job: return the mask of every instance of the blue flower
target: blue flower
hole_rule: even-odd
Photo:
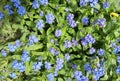
[[[99,78],[105,74],[105,69],[102,67],[98,68],[95,68],[93,71],[94,78],[95,80],[99,80]]]
[[[43,62],[34,62],[32,66],[32,67],[34,70],[35,71],[39,71],[41,68],[43,64],[41,63]]]
[[[23,16],[26,12],[26,10],[23,6],[19,6],[17,11],[19,15]]]
[[[82,18],[82,22],[84,25],[88,25],[89,21],[89,19],[87,15],[86,17],[84,17]]]
[[[31,60],[30,59],[30,57],[28,57],[29,52],[28,54],[28,52],[24,50],[21,56],[21,60],[24,62]]]
[[[103,8],[109,8],[109,6],[110,6],[108,2],[103,2],[102,4]]]
[[[48,0],[39,0],[39,3],[42,5],[47,5],[48,4]]]
[[[89,49],[89,53],[92,54],[96,52],[94,51],[96,51],[94,47],[93,47]]]
[[[8,48],[10,52],[15,52],[15,51],[17,47],[15,45],[9,44],[8,43]]]
[[[51,73],[47,75],[47,77],[48,81],[53,81],[54,80],[54,76],[53,73]]]
[[[55,70],[57,71],[61,69],[62,69],[63,65],[63,61],[64,63],[63,59],[59,58],[57,58],[56,62],[56,66]]]
[[[120,74],[120,66],[118,66],[116,70],[116,74]]]
[[[94,23],[96,24],[101,27],[101,28],[106,26],[106,19],[104,18],[100,18]]]
[[[0,12],[0,21],[4,16],[3,12]]]
[[[15,69],[18,67],[18,61],[16,60],[15,59],[12,63],[12,68]]]
[[[77,66],[74,64],[72,64],[72,69],[76,69]]]
[[[85,6],[86,2],[84,0],[80,0],[79,3],[80,6]]]
[[[25,67],[22,62],[18,62],[18,60],[16,60],[12,62],[12,68],[14,69],[18,69],[20,73],[21,72],[24,72],[25,71]]]
[[[59,53],[57,50],[52,47],[49,48],[50,53],[54,55],[58,55]]]
[[[36,9],[40,7],[40,5],[38,1],[39,0],[34,0],[32,4],[32,8]]]
[[[64,56],[67,62],[70,60],[70,56],[67,52],[65,55],[66,56]]]
[[[78,45],[78,41],[75,40],[75,38],[72,38],[72,42],[74,46],[77,46]]]
[[[42,16],[44,15],[44,12],[42,11],[40,11],[39,15]]]
[[[5,50],[3,48],[1,51],[2,56],[5,57],[7,56],[7,54]]]
[[[81,79],[82,73],[81,71],[75,71],[74,74],[75,79],[79,81]]]
[[[116,54],[120,52],[120,46],[116,46],[116,48],[115,46],[113,52]]]
[[[97,52],[98,54],[98,55],[102,56],[104,54],[104,50],[100,48]]]
[[[25,65],[24,67],[23,63],[19,62],[18,65],[17,70],[18,68],[19,72],[24,72],[25,70]]]
[[[45,26],[44,23],[44,21],[43,20],[39,20],[36,24],[36,27],[40,30]]]
[[[84,46],[86,46],[88,44],[86,40],[84,39],[86,38],[82,38],[81,40],[81,44]]]
[[[14,3],[14,7],[17,8],[21,5],[21,4],[20,0],[12,0],[10,1]]]
[[[85,37],[85,39],[87,42],[92,44],[95,43],[95,39],[89,34],[88,33]]]
[[[73,20],[74,16],[75,15],[71,13],[67,15],[66,19],[69,21]]]
[[[8,4],[4,6],[4,9],[8,11],[8,15],[10,15],[14,13],[12,9],[12,6]]]
[[[117,58],[117,62],[120,63],[120,56],[118,54]]]
[[[33,44],[38,42],[38,38],[34,35],[30,35],[29,38],[28,46],[29,44],[29,46]]]
[[[103,67],[104,65],[104,59],[101,59],[100,62],[100,66]]]
[[[80,78],[81,79],[77,81],[88,81],[88,78],[85,76],[83,76]]]
[[[4,6],[4,9],[8,10],[12,9],[12,6],[8,4]]]
[[[48,24],[52,24],[53,23],[55,19],[53,14],[49,13],[51,14],[47,14],[46,17],[45,15],[46,21]]]
[[[10,73],[9,76],[13,79],[17,78],[16,74],[14,73]]]
[[[74,20],[70,20],[69,22],[68,20],[68,25],[73,28],[77,26],[77,24]]]
[[[16,40],[15,42],[15,46],[18,47],[22,46],[22,42],[21,44],[20,40]]]
[[[90,6],[92,7],[96,7],[94,6],[98,4],[98,0],[90,0]]]
[[[57,37],[61,36],[62,32],[61,30],[56,29],[55,34],[56,38]]]
[[[64,46],[65,48],[69,48],[72,47],[72,42],[68,40],[65,40]]]
[[[92,73],[92,69],[90,63],[88,61],[84,66],[85,71],[89,72],[87,73]]]
[[[51,63],[46,61],[45,62],[45,68],[48,70],[52,69],[51,68]]]

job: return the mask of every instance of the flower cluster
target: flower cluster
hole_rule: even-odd
[[[34,35],[30,35],[29,38],[28,46],[29,44],[29,46],[33,44],[38,42],[38,38]]]
[[[15,52],[18,47],[22,46],[22,42],[21,44],[20,40],[16,40],[15,43],[16,44],[8,44],[8,48],[10,52]]]
[[[73,28],[77,26],[77,22],[76,24],[75,20],[73,20],[74,16],[74,14],[70,14],[72,13],[68,14],[66,18],[68,22],[68,25]]]
[[[16,69],[20,72],[24,72],[25,71],[25,67],[23,62],[18,62],[18,60],[14,60],[12,63],[12,68],[15,69]]]

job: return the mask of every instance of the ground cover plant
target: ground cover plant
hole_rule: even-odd
[[[0,0],[0,81],[120,81],[120,19],[119,15],[120,11],[120,0],[61,0]]]

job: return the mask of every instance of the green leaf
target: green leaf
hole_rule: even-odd
[[[26,45],[25,50],[29,50],[27,51],[32,50],[37,50],[42,48],[43,46],[43,44],[32,44],[34,45],[27,46]]]

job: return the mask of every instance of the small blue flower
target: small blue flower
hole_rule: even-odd
[[[86,76],[82,76],[80,80],[78,81],[88,81],[88,78]]]
[[[73,20],[74,16],[75,15],[71,13],[67,15],[66,19],[69,21]]]
[[[96,49],[93,47],[89,49],[89,53],[91,54],[95,53]]]
[[[51,68],[51,63],[46,61],[45,62],[45,68],[48,70],[52,69]]]
[[[19,71],[20,72],[24,72],[25,71],[25,67],[22,62],[18,62],[18,60],[14,60],[12,63],[12,68],[14,69],[18,69]]]
[[[8,4],[4,6],[4,9],[8,10],[12,9],[12,6]]]
[[[1,51],[2,56],[5,57],[7,56],[7,54],[5,50],[3,48]]]
[[[84,25],[88,25],[89,21],[89,19],[87,15],[86,17],[84,17],[82,18],[82,22]]]
[[[15,52],[15,51],[17,47],[15,45],[9,44],[8,43],[8,48],[10,52]]]
[[[21,44],[20,40],[16,40],[15,42],[15,46],[18,47],[22,46],[22,42]]]
[[[76,69],[77,66],[74,64],[72,64],[72,69]]]
[[[70,60],[70,56],[67,52],[65,55],[66,56],[64,56],[67,62]]]
[[[85,39],[87,42],[92,44],[95,43],[95,39],[89,34],[88,33],[85,37]]]
[[[3,19],[4,15],[3,12],[0,12],[0,20]]]
[[[10,73],[9,76],[13,79],[17,78],[16,74],[14,73]]]
[[[89,72],[87,73],[92,73],[92,69],[90,63],[88,61],[84,66],[85,71]]]
[[[48,0],[39,0],[39,3],[42,5],[47,5],[48,4]]]
[[[51,73],[47,75],[47,77],[48,81],[53,81],[54,80],[54,76],[53,73]]]
[[[116,46],[116,48],[115,46],[113,52],[116,54],[120,52],[120,46]]]
[[[17,11],[19,15],[23,16],[26,12],[26,10],[23,6],[19,6]]]
[[[95,68],[93,71],[94,78],[95,80],[99,80],[99,78],[105,74],[105,69],[102,67],[98,68]]]
[[[64,47],[67,48],[71,48],[72,46],[72,42],[68,40],[65,40]]]
[[[43,64],[41,63],[43,62],[34,62],[34,65],[33,63],[32,67],[34,70],[35,71],[39,71],[41,68]]]
[[[90,5],[91,7],[95,7],[98,3],[98,0],[90,0]]]
[[[12,68],[15,69],[18,67],[18,61],[16,60],[15,59],[12,63]]]
[[[116,70],[116,74],[120,74],[120,66],[118,66]]]
[[[4,6],[4,9],[8,11],[8,15],[10,15],[14,13],[12,9],[12,6],[8,4]]]
[[[61,30],[56,29],[55,34],[56,38],[57,37],[61,36],[62,32]]]
[[[73,28],[77,26],[77,24],[74,20],[70,20],[69,22],[68,20],[68,25]]]
[[[84,0],[80,0],[79,3],[79,5],[82,6],[80,7],[85,6],[85,4],[86,4]]]
[[[34,35],[30,35],[29,38],[28,46],[29,44],[29,46],[33,44],[38,42],[38,38]]]
[[[78,45],[78,41],[75,40],[75,38],[72,38],[72,42],[74,46],[77,46]]]
[[[94,23],[97,24],[100,28],[101,26],[101,28],[106,26],[106,19],[104,18],[100,18]]]
[[[63,61],[64,63],[63,59],[59,58],[57,58],[56,62],[56,66],[55,70],[57,71],[61,69],[62,69],[63,65]]]
[[[45,15],[46,21],[48,24],[52,24],[53,23],[55,19],[54,15],[50,13],[51,14],[47,14],[46,17]]]
[[[84,39],[86,38],[82,38],[81,40],[81,44],[84,46],[86,46],[88,44],[86,40]]]
[[[120,56],[118,54],[117,58],[117,62],[120,63]]]
[[[110,6],[108,2],[104,2],[102,4],[104,9],[105,8],[109,8],[109,6]]]
[[[50,53],[54,55],[58,55],[59,53],[59,51],[58,51],[52,47],[50,48],[49,49]]]
[[[40,7],[40,5],[38,1],[39,0],[34,0],[32,4],[32,8],[36,9]]]
[[[39,14],[41,17],[44,16],[44,12],[42,11],[41,10]]]
[[[21,56],[21,60],[24,62],[31,60],[29,59],[31,58],[27,55],[30,54],[28,52],[24,50]]]
[[[104,54],[104,50],[100,48],[97,52],[98,54],[98,55],[102,56]]]
[[[44,21],[43,20],[39,20],[36,24],[36,27],[40,30],[45,26],[44,23]]]
[[[80,71],[75,71],[74,74],[75,79],[79,81],[82,75],[82,72]]]

